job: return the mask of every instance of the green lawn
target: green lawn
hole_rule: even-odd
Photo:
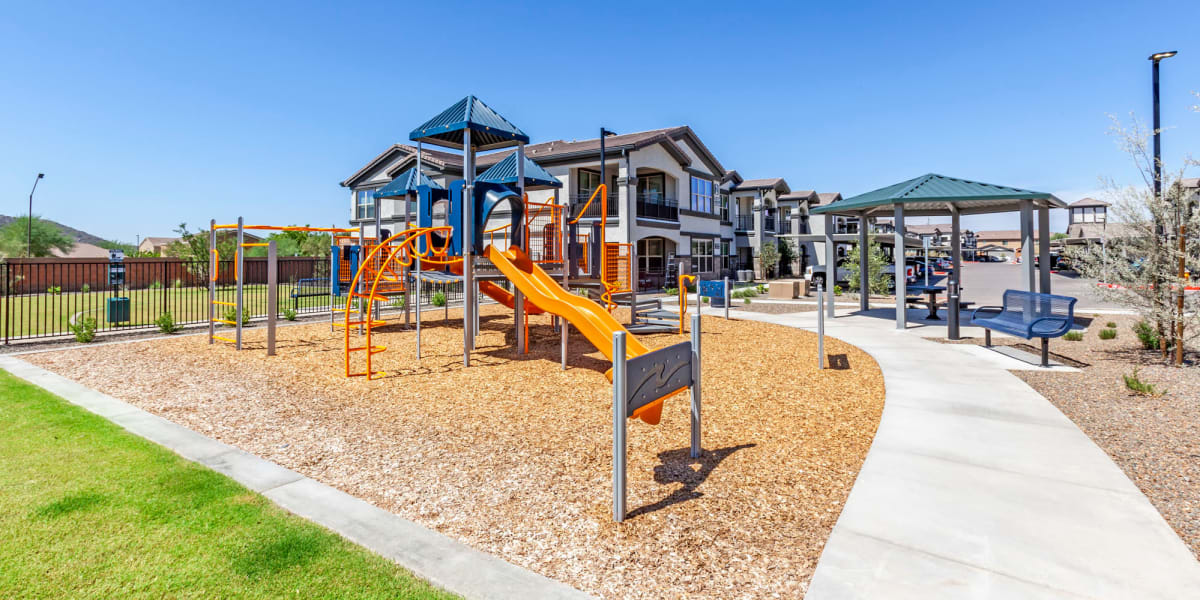
[[[68,324],[71,316],[82,313],[97,318],[99,329],[108,329],[114,326],[106,320],[106,302],[113,296],[112,291],[98,291],[14,296],[7,299],[8,304],[0,313],[0,336],[5,329],[4,321],[11,320],[7,327],[10,337],[15,338],[30,335],[69,334]],[[137,289],[124,291],[119,295],[130,298],[130,321],[116,324],[122,326],[150,325],[164,312],[171,312],[177,323],[207,322],[207,288],[176,288],[164,287],[155,289]],[[324,308],[329,306],[329,297],[325,295],[291,299],[292,283],[278,285],[279,310],[296,306],[301,309]],[[251,317],[265,315],[267,306],[267,285],[246,285],[243,292],[244,305]],[[235,287],[228,286],[218,289],[217,300],[233,302],[235,298]],[[219,319],[224,306],[217,306],[216,314]]]
[[[287,513],[233,481],[136,436],[49,393],[0,370],[0,598],[450,598],[394,564],[308,522]]]

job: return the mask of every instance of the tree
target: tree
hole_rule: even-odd
[[[1053,241],[1058,240],[1065,239],[1069,237],[1066,233],[1061,232],[1057,232],[1052,234],[1050,239]]]
[[[764,278],[770,279],[772,274],[780,262],[781,255],[778,248],[775,243],[764,243],[760,251],[760,259]]]
[[[1114,118],[1113,134],[1119,139],[1120,146],[1131,157],[1143,178],[1143,186],[1118,186],[1111,180],[1104,181],[1111,201],[1108,228],[1116,232],[1102,244],[1091,244],[1069,253],[1080,275],[1113,284],[1098,288],[1103,297],[1134,310],[1158,332],[1163,359],[1168,359],[1170,349],[1174,349],[1174,363],[1181,366],[1186,345],[1200,335],[1200,296],[1184,293],[1184,288],[1195,283],[1178,273],[1180,260],[1191,273],[1200,273],[1200,242],[1195,235],[1184,235],[1184,248],[1180,248],[1177,231],[1200,232],[1200,211],[1184,210],[1185,190],[1179,183],[1184,171],[1163,172],[1162,196],[1154,194],[1153,159],[1148,150],[1149,132],[1136,121],[1126,127]]]
[[[796,259],[796,254],[791,241],[787,239],[781,239],[778,243],[780,271],[782,275],[783,272],[791,273],[791,265]]]
[[[276,241],[279,256],[293,256],[324,257],[330,254],[332,241],[332,237],[329,233],[298,231],[282,231],[271,234],[268,239]]]
[[[32,228],[30,224],[30,217],[26,216],[15,219],[0,230],[0,255],[7,257],[26,256],[27,246],[30,257],[42,257],[51,256],[54,249],[64,253],[70,252],[75,247],[75,241],[57,226],[36,216],[32,216]]]
[[[871,239],[868,244],[868,260],[867,264],[870,293],[885,294],[889,292],[889,276],[884,272],[884,268],[888,264],[888,260],[877,241]],[[860,254],[860,246],[856,244],[846,253],[843,266],[850,274],[847,283],[848,290],[856,292],[859,290]]]

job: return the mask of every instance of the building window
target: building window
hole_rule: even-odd
[[[355,195],[356,200],[355,205],[355,219],[374,219],[375,215],[374,194],[376,190],[372,189],[358,190]]]
[[[720,262],[722,270],[728,270],[732,269],[734,258],[734,252],[731,241],[731,240],[721,239],[720,258]]]
[[[691,250],[694,273],[707,273],[713,271],[713,252],[714,242],[710,239],[692,239],[691,244]]]
[[[1095,222],[1102,223],[1106,221],[1106,207],[1097,207],[1095,210]]]
[[[731,222],[730,207],[730,196],[728,193],[722,192],[719,197],[720,197],[719,206],[720,204],[720,215],[722,221]]]
[[[701,179],[693,176],[691,179],[691,210],[698,212],[709,213],[713,213],[713,185],[712,181]]]
[[[650,274],[663,274],[665,270],[664,252],[665,248],[664,240],[661,238],[645,238],[637,242],[638,263],[639,273]]]
[[[577,190],[580,195],[591,195],[600,183],[600,174],[597,172],[581,169],[578,170],[578,186]]]
[[[637,182],[638,199],[644,202],[656,204],[662,204],[667,201],[665,175],[660,173],[656,174],[639,176]]]

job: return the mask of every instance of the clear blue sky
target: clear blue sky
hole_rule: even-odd
[[[1163,65],[1164,150],[1168,163],[1177,165],[1187,150],[1200,155],[1200,114],[1187,111],[1200,87],[1200,2],[1022,3],[845,3],[839,8],[807,8],[795,3],[568,3],[510,9],[511,2],[227,3],[70,4],[4,1],[0,24],[0,214],[22,214],[35,173],[47,172],[35,198],[35,213],[108,237],[168,235],[181,220],[195,226],[243,215],[252,223],[345,223],[349,200],[337,183],[421,122],[467,94],[476,94],[538,140],[593,137],[600,124],[619,132],[690,124],[723,163],[749,177],[784,176],[792,187],[853,195],[930,171],[1053,192],[1070,201],[1095,191],[1101,174],[1132,182],[1136,174],[1108,134],[1108,114],[1150,116],[1150,52],[1171,49],[1181,52]],[[978,228],[1015,228],[1015,218],[998,217],[972,224]]]

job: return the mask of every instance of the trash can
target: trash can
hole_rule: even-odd
[[[107,299],[107,310],[106,315],[108,323],[121,323],[130,321],[130,298],[126,297],[116,297]]]

